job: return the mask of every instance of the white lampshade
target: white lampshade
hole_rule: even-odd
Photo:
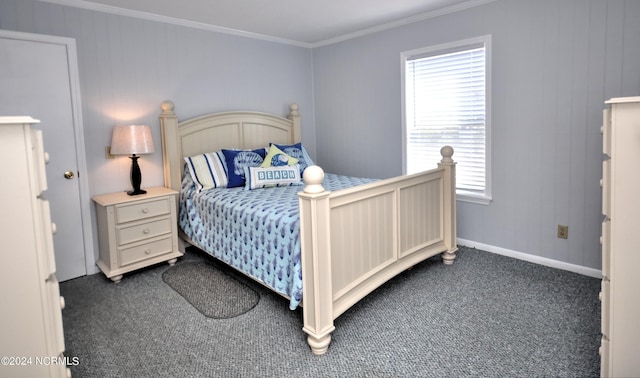
[[[150,127],[146,125],[124,125],[122,126],[115,126],[112,136],[111,148],[110,153],[114,155],[149,154],[154,152],[154,146]]]

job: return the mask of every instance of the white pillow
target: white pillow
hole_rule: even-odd
[[[198,192],[209,189],[227,187],[228,182],[226,168],[224,162],[225,158],[221,151],[208,153],[184,158],[192,178],[196,186]]]
[[[286,166],[266,167],[244,167],[246,181],[245,190],[249,190],[281,186],[286,186],[303,185],[301,178],[299,165]]]

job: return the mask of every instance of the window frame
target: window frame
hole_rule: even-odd
[[[401,52],[401,102],[402,124],[402,166],[403,174],[407,173],[408,150],[407,146],[408,136],[406,93],[406,70],[407,62],[417,57],[434,56],[476,48],[480,45],[484,45],[485,51],[485,185],[483,193],[470,191],[456,188],[457,200],[479,204],[488,205],[492,201],[491,182],[491,75],[491,35],[484,35],[478,37],[450,42]],[[454,151],[453,159],[456,160]]]

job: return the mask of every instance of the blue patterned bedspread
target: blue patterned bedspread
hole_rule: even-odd
[[[219,188],[197,193],[188,173],[183,180],[180,198],[180,225],[185,234],[203,250],[268,286],[277,292],[290,297],[290,308],[295,310],[302,300],[302,275],[299,212],[297,193],[303,190],[303,186],[276,187],[248,191],[243,188]],[[370,182],[375,180],[349,177],[331,174],[325,174],[323,185],[327,190],[333,191]]]

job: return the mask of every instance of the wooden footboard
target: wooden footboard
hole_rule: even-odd
[[[455,164],[452,159],[453,149],[446,145],[441,151],[443,158],[437,169],[412,175],[393,178],[334,192],[325,191],[322,185],[324,173],[319,166],[308,167],[304,172],[305,190],[299,194],[301,225],[304,330],[308,335],[308,342],[314,354],[323,354],[327,351],[336,318],[365,296],[404,270],[441,252],[444,264],[452,264],[457,250],[456,239]]]

